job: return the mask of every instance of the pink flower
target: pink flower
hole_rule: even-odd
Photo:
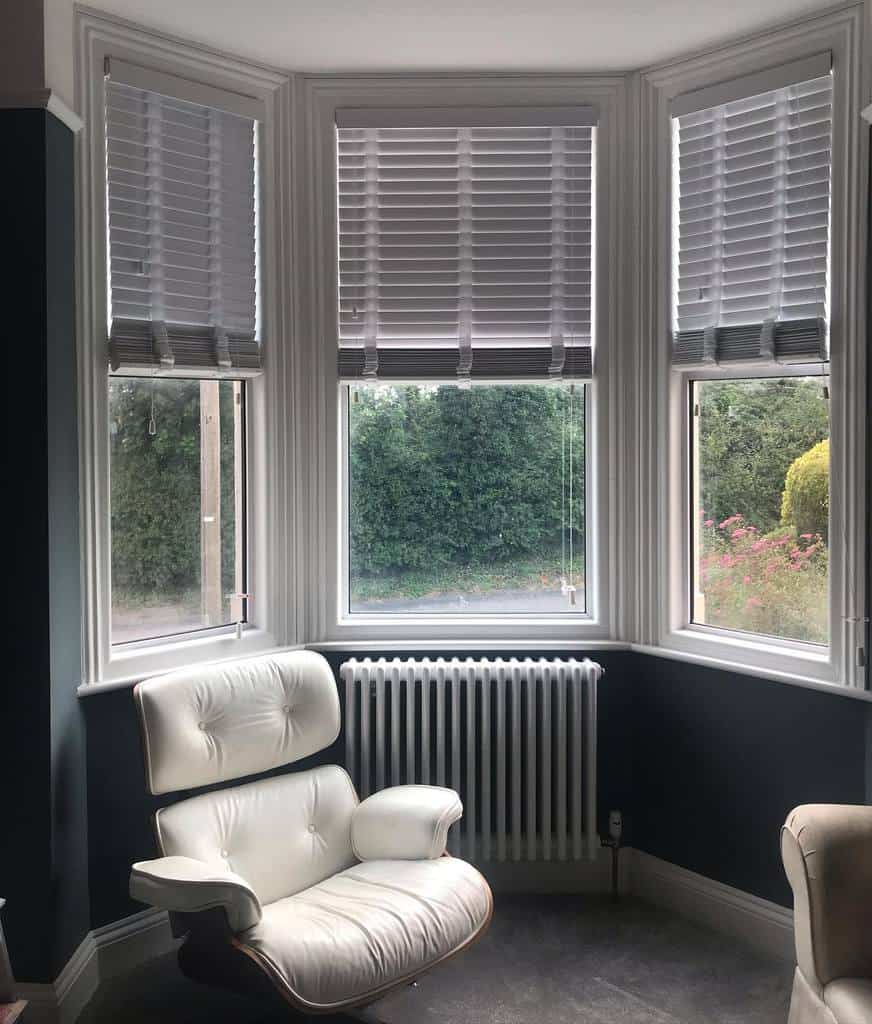
[[[744,518],[739,514],[735,514],[727,518],[719,524],[720,529],[725,529],[735,523],[739,522]]]
[[[714,525],[714,521],[711,519],[707,519],[709,520],[705,520],[703,525],[706,527],[711,527]]]
[[[813,539],[813,535],[810,533],[804,533],[800,535],[801,539],[809,540]]]
[[[768,547],[768,543],[765,538],[761,538],[754,543],[751,548],[751,552],[759,552],[764,550]]]
[[[752,608],[763,607],[763,602],[759,598],[755,597],[750,597],[746,602],[746,607]]]
[[[735,530],[730,534],[733,539],[739,539],[747,535],[748,530],[740,527]]]
[[[743,583],[747,584],[751,583],[751,578],[748,574],[743,577]]]

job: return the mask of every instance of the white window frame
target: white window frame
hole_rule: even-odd
[[[617,180],[625,141],[621,129],[626,109],[626,76],[469,75],[400,75],[358,78],[349,76],[313,75],[303,80],[303,117],[308,152],[297,202],[306,219],[306,266],[317,268],[317,275],[302,292],[311,295],[298,336],[313,385],[308,408],[309,456],[309,521],[307,642],[324,643],[415,641],[448,643],[478,641],[487,646],[509,641],[578,642],[614,639],[617,610],[616,588],[610,568],[616,564],[619,532],[616,471],[620,458],[615,366],[617,338],[622,337],[624,313],[618,300],[617,268],[622,252],[622,191],[609,185]],[[493,616],[364,615],[343,613],[344,523],[342,396],[337,373],[336,326],[337,283],[335,109],[363,105],[368,107],[535,106],[594,105],[598,110],[596,175],[595,312],[595,362],[593,382],[587,385],[588,410],[587,549],[587,613],[553,617]]]
[[[643,265],[640,295],[640,399],[636,422],[640,457],[659,469],[640,480],[641,506],[651,510],[650,516],[640,516],[638,527],[644,557],[638,559],[638,571],[645,585],[645,599],[639,606],[634,638],[641,647],[724,667],[758,671],[790,679],[863,688],[866,676],[858,653],[865,644],[865,440],[867,425],[865,405],[865,164],[868,134],[860,119],[862,8],[853,6],[642,74],[640,104],[640,146],[645,159],[641,192]],[[830,309],[831,523],[844,523],[844,530],[830,529],[830,644],[827,648],[736,633],[690,623],[691,545],[688,462],[691,439],[689,383],[704,377],[730,379],[742,375],[741,368],[725,367],[705,372],[672,370],[669,363],[672,310],[672,131],[669,102],[681,93],[771,68],[825,50],[832,50],[834,83]],[[752,376],[785,376],[794,371],[781,367],[774,372],[751,370]]]
[[[290,246],[283,225],[291,223],[288,196],[283,181],[287,172],[292,82],[286,75],[91,12],[75,12],[77,106],[86,119],[78,154],[78,316],[80,468],[84,653],[82,690],[130,682],[170,668],[253,653],[296,642],[298,626],[294,612],[292,545],[285,545],[285,512],[294,481],[294,460],[285,447],[289,372],[286,343]],[[104,58],[117,57],[151,69],[255,97],[264,104],[265,117],[258,127],[259,177],[259,320],[265,343],[263,375],[246,381],[246,436],[248,551],[248,621],[238,637],[235,625],[116,646],[111,645],[111,548],[109,495],[108,353],[106,344],[107,268],[105,176]]]

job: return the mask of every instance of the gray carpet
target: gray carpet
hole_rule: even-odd
[[[785,1024],[792,970],[789,964],[768,960],[732,942],[664,912],[627,898],[616,906],[601,898],[553,896],[497,896],[493,926],[476,946],[422,978],[416,988],[408,988],[373,1008],[385,1024],[698,1024]],[[286,1019],[238,997],[196,986],[180,976],[173,957],[164,957],[103,985],[79,1019],[82,1024],[110,1022],[185,1024],[232,1022],[236,1024],[271,1024]]]

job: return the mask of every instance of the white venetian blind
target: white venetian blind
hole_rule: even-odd
[[[674,162],[677,186],[673,360],[680,365],[725,362],[817,361],[826,358],[832,114],[832,80],[829,53],[772,71],[768,81],[777,87],[742,95],[742,89],[760,89],[767,76],[736,81],[676,100],[674,106]],[[698,109],[699,104],[715,99],[720,91],[726,101]]]
[[[256,104],[253,100],[113,61],[106,82],[106,139],[110,307],[110,358],[113,370],[120,373],[164,368],[206,373],[252,371],[260,367],[260,347],[257,339],[255,118]],[[143,87],[154,80],[155,89]],[[205,102],[190,102],[188,95]]]
[[[586,376],[591,372],[594,111],[576,108],[523,108],[368,110],[354,109],[337,111],[339,303],[340,376],[403,378]]]

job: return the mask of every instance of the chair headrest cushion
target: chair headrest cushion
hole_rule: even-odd
[[[327,661],[315,652],[297,651],[180,670],[141,682],[134,690],[142,730],[148,786],[151,794],[162,794],[240,778],[299,760],[334,743],[340,731],[340,709],[335,679]]]

